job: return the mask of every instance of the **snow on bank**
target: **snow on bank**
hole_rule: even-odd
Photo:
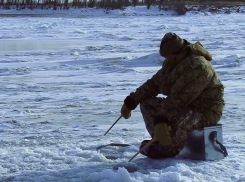
[[[158,15],[176,15],[176,12],[173,10],[161,11],[160,12],[158,7],[157,6],[153,6],[149,9],[146,8],[146,6],[138,6],[134,7],[127,7],[123,10],[106,10],[102,8],[70,8],[67,10],[62,10],[56,9],[58,10],[47,9],[39,10],[41,9],[36,9],[32,10],[26,9],[20,10],[12,9],[8,10],[0,9],[0,15],[44,15],[46,16],[55,15],[80,16],[78,17],[85,16],[92,16],[117,15],[128,16],[133,15],[131,16]]]
[[[75,17],[88,16],[94,16],[111,15],[134,16],[163,16],[161,15],[167,16],[178,15],[178,10],[173,6],[169,6],[163,7],[160,11],[158,6],[151,6],[148,10],[146,6],[140,6],[132,7],[134,6],[130,6],[128,7],[127,7],[122,10],[106,10],[102,8],[69,8],[68,10],[56,9],[58,10],[46,9],[32,9],[34,10],[25,9],[17,10],[13,8],[13,9],[8,10],[0,9],[0,15],[22,15],[22,16],[26,15],[45,16],[59,16],[63,15]],[[241,13],[245,13],[245,6],[243,5],[238,6],[222,7],[222,8],[214,6],[195,6],[185,5],[187,6],[183,6],[183,11],[187,13],[187,15],[190,14],[201,14],[205,15],[214,14],[218,14]]]

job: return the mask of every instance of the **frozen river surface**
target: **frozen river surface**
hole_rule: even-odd
[[[58,181],[62,182],[95,181],[147,181],[151,182],[162,181],[201,181],[245,181],[245,136],[244,132],[245,100],[245,43],[244,14],[216,15],[194,15],[190,14],[185,16],[109,16],[92,16],[76,18],[69,17],[0,17],[0,151],[0,181]],[[221,122],[223,126],[223,139],[230,156],[220,161],[211,162],[186,160],[180,158],[161,160],[150,160],[141,155],[137,156],[130,165],[125,163],[138,149],[140,143],[146,135],[142,118],[138,109],[134,110],[131,118],[127,121],[123,119],[105,136],[102,135],[120,115],[121,106],[125,97],[159,69],[163,60],[158,54],[158,46],[163,35],[171,31],[192,42],[200,41],[213,55],[213,62],[225,86],[226,107]],[[121,148],[113,147],[97,152],[96,147],[102,144],[107,144],[112,142],[123,143],[130,143],[131,147]],[[116,160],[106,159],[107,156],[117,156]],[[129,167],[119,168],[125,165]]]

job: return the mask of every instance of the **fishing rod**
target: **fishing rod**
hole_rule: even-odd
[[[123,116],[121,115],[111,126],[105,133],[104,136],[108,133],[111,129]]]

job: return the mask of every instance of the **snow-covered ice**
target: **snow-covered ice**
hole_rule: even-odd
[[[0,181],[47,182],[55,181],[64,182],[115,182],[156,182],[160,181],[173,182],[204,182],[245,181],[245,136],[244,132],[245,100],[245,30],[244,13],[216,14],[188,13],[184,16],[177,16],[172,12],[159,12],[157,8],[153,8],[148,12],[145,7],[130,8],[123,11],[112,11],[106,14],[102,10],[89,9],[81,11],[59,11],[53,15],[51,10],[48,15],[40,11],[33,11],[39,16],[31,16],[29,11],[0,10],[0,128]],[[104,134],[110,126],[120,115],[120,111],[124,98],[154,74],[160,67],[163,60],[158,53],[158,46],[163,35],[171,31],[192,42],[200,41],[213,55],[213,63],[225,86],[226,107],[220,123],[223,124],[223,136],[224,144],[227,148],[229,156],[219,161],[196,161],[178,157],[170,159],[154,160],[139,155],[130,163],[126,162],[137,152],[141,141],[148,137],[144,127],[143,120],[138,108],[133,113],[129,120],[121,119],[105,137]],[[97,146],[112,143],[129,143],[130,147],[106,147],[96,152]],[[4,17],[3,14],[12,14]]]

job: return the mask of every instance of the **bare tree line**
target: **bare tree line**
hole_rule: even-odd
[[[241,4],[245,2],[245,0],[229,1],[231,0],[0,0],[0,9],[52,9],[56,10],[58,9],[81,8],[89,7],[91,8],[98,7],[96,8],[117,9],[122,9],[125,7],[129,6],[146,5],[148,9],[152,5],[158,5],[160,10],[162,6],[169,5],[182,5],[191,4],[198,5],[221,4]]]

